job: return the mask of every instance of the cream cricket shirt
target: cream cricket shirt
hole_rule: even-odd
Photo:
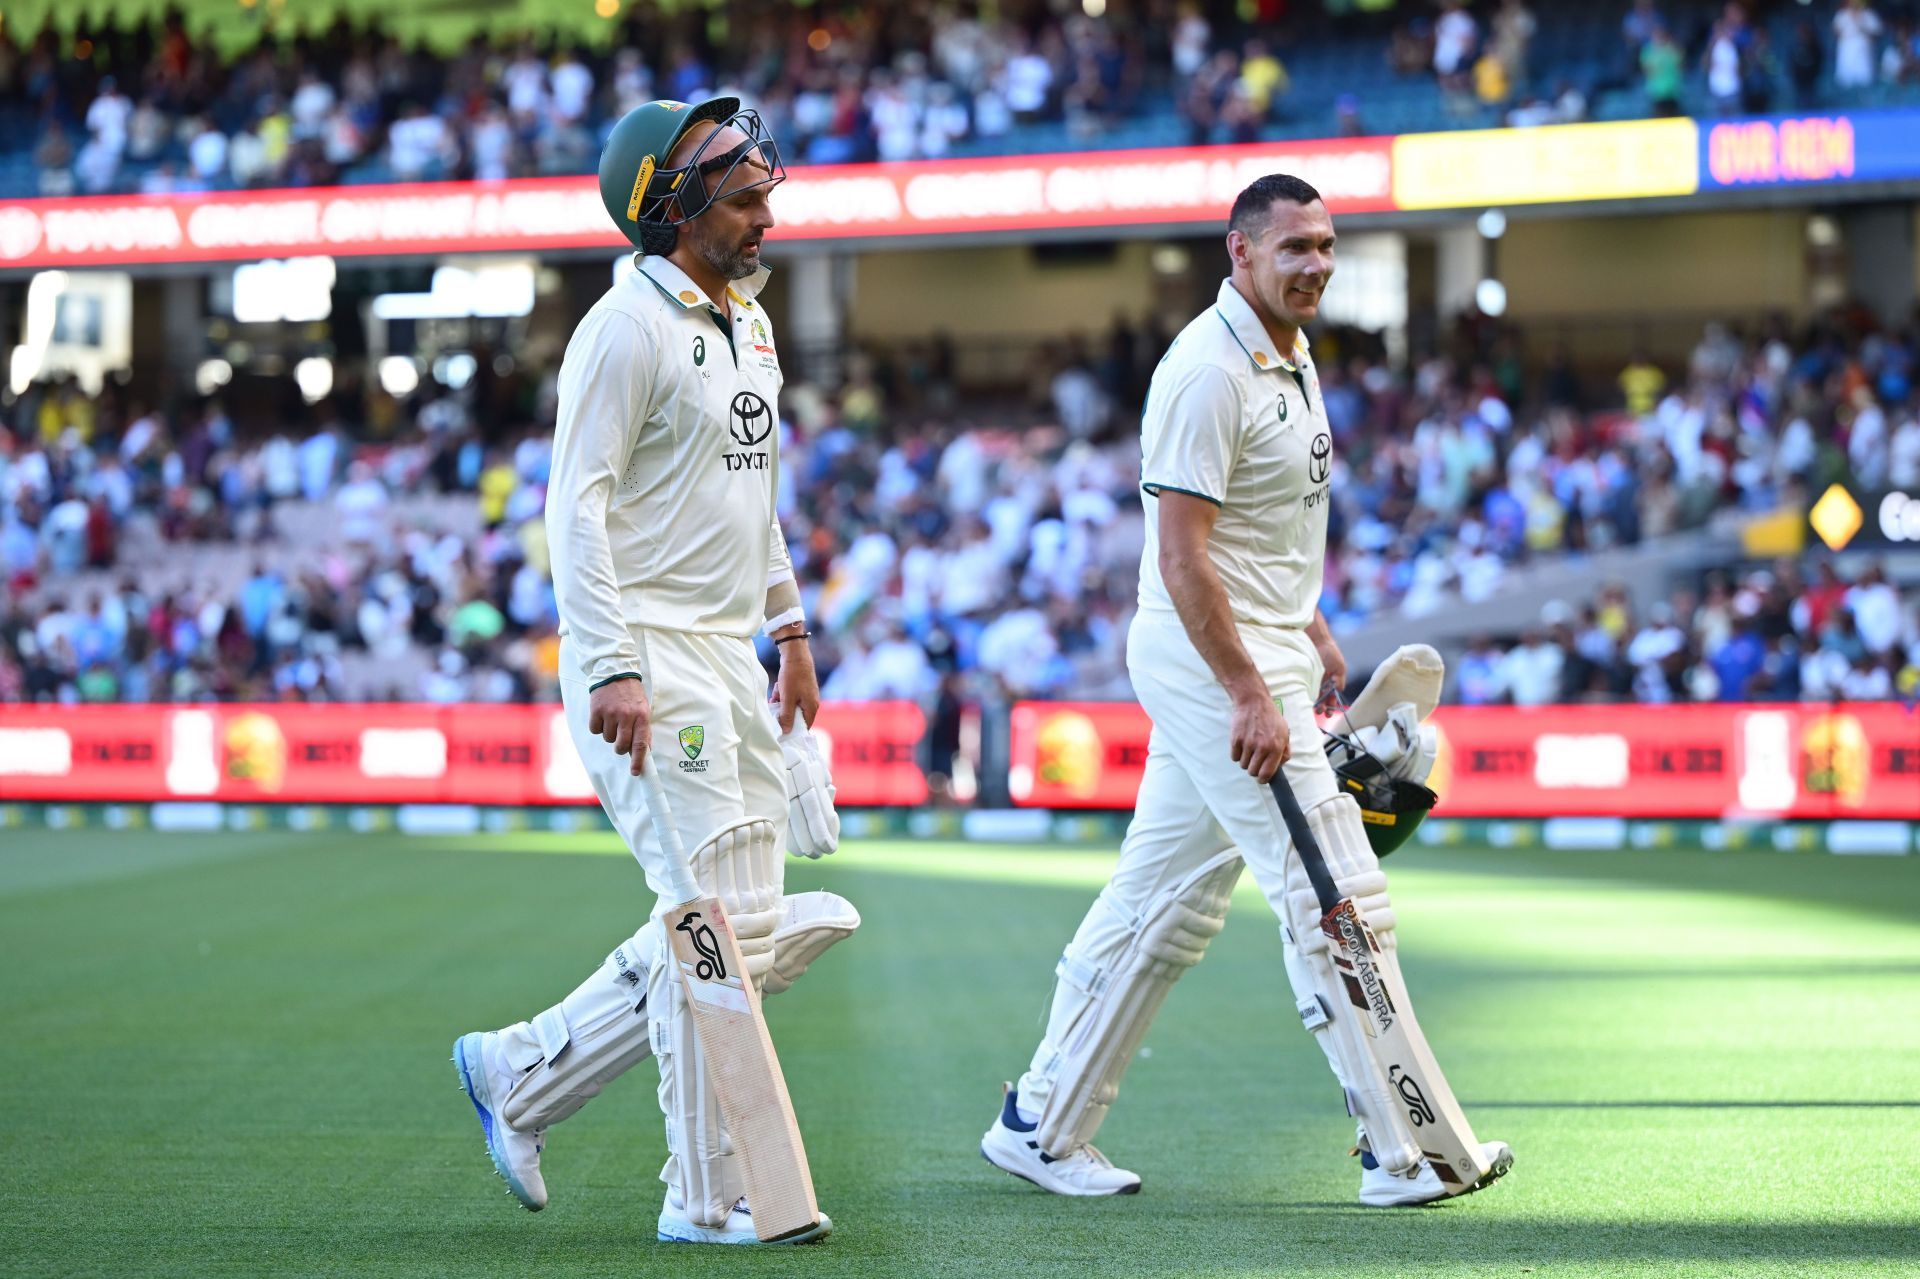
[[[1228,280],[1221,285],[1216,305],[1199,315],[1176,338],[1153,375],[1143,422],[1142,486],[1146,494],[1146,538],[1138,593],[1142,610],[1175,610],[1159,570],[1158,500],[1161,491],[1183,492],[1213,502],[1222,509],[1209,540],[1210,556],[1220,576],[1236,622],[1301,629],[1312,621],[1322,587],[1333,441],[1304,334],[1291,352],[1279,353],[1256,314]]]
[[[558,383],[558,419],[546,517],[561,634],[570,638],[579,669],[560,674],[594,683],[640,667],[629,627],[639,625],[694,633],[749,637],[763,624],[768,586],[794,575],[775,512],[778,471],[777,397],[782,381],[767,315],[754,299],[770,274],[765,267],[729,288],[732,318],[725,317],[677,266],[661,257],[639,256],[580,322],[568,345]]]

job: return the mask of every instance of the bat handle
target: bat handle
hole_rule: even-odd
[[[651,821],[665,856],[669,892],[676,904],[693,901],[703,895],[693,873],[664,790],[657,774],[653,753],[649,752],[643,766],[640,781]]]
[[[1278,770],[1269,785],[1323,913],[1331,913],[1339,903],[1341,896],[1328,869],[1322,852],[1283,770]]]

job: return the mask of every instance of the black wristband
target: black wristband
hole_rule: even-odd
[[[801,633],[774,639],[773,643],[777,646],[797,640],[807,639],[811,638],[815,633],[810,630],[804,630]]]
[[[644,682],[643,675],[633,672],[627,672],[613,675],[590,685],[590,693],[616,681],[629,679]]]

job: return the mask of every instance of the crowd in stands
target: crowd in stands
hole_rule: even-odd
[[[298,436],[238,430],[217,397],[160,409],[134,402],[111,380],[96,397],[63,380],[0,404],[0,699],[381,698],[516,700],[554,696],[556,619],[541,515],[551,458],[554,375],[525,377],[512,412],[476,411],[474,396],[427,382],[403,404],[320,403],[318,423]],[[1757,514],[1802,503],[1832,480],[1920,488],[1920,418],[1913,380],[1920,333],[1710,325],[1683,369],[1635,358],[1610,388],[1585,385],[1560,354],[1527,378],[1514,335],[1480,323],[1402,376],[1372,355],[1361,335],[1325,332],[1314,345],[1336,454],[1324,609],[1340,634],[1393,610],[1412,623],[1491,598],[1517,567],[1662,537],[1730,509]],[[829,697],[930,697],[947,680],[974,696],[1128,696],[1123,649],[1144,529],[1138,486],[1138,405],[1165,333],[1119,324],[1101,345],[1074,342],[1037,359],[1028,400],[979,419],[957,410],[949,352],[855,360],[845,386],[830,395],[796,383],[783,398],[783,511]],[[1765,579],[1727,576],[1640,618],[1611,598],[1562,606],[1509,652],[1480,644],[1460,674],[1461,697],[1524,700],[1586,697],[1849,696],[1910,686],[1920,647],[1911,600],[1887,614],[1884,584],[1864,578],[1836,588],[1816,570],[1776,566]],[[1740,677],[1756,627],[1770,660]]]
[[[1754,15],[1740,2],[1633,0],[1612,52],[1590,48],[1591,14],[1531,10],[1525,0],[1418,0],[1361,6],[1300,4],[1245,20],[1218,4],[1176,0],[1061,6],[928,5],[897,0],[840,9],[765,0],[714,16],[704,9],[634,3],[612,25],[612,41],[590,46],[551,32],[510,38],[476,35],[461,48],[435,51],[344,20],[323,31],[264,36],[235,54],[172,11],[147,27],[44,29],[26,36],[0,24],[0,118],[27,168],[12,194],[151,192],[591,172],[610,122],[640,101],[734,93],[767,115],[790,163],[826,163],[1094,146],[1224,142],[1503,123],[1522,125],[1681,112],[1750,111],[1856,101],[1878,86],[1920,95],[1920,35],[1907,13],[1883,17],[1865,0]],[[1550,30],[1555,57],[1536,52]]]
[[[1577,607],[1562,600],[1548,601],[1537,623],[1508,644],[1483,635],[1472,640],[1451,671],[1449,700],[1467,704],[1539,705],[1570,702],[1859,701],[1920,698],[1920,591],[1901,595],[1880,564],[1870,564],[1849,581],[1827,559],[1814,562],[1811,575],[1799,561],[1788,558],[1766,569],[1709,572],[1700,587],[1683,586],[1639,615],[1624,584],[1611,584]]]

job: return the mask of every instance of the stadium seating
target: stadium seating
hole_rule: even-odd
[[[520,700],[553,696],[555,616],[541,527],[551,421],[513,438],[481,439],[489,424],[404,430],[396,442],[357,443],[349,436],[246,438],[211,405],[192,403],[130,425],[117,387],[83,404],[71,387],[33,387],[0,425],[0,699],[240,697]],[[1358,664],[1376,660],[1412,632],[1497,667],[1502,654],[1544,643],[1577,653],[1580,609],[1613,596],[1614,656],[1604,669],[1546,697],[1723,697],[1714,659],[1732,632],[1684,602],[1708,594],[1698,563],[1742,566],[1728,585],[1784,617],[1817,566],[1748,562],[1726,534],[1744,519],[1797,503],[1831,480],[1920,488],[1920,416],[1904,378],[1920,333],[1893,333],[1844,347],[1827,331],[1741,339],[1715,325],[1671,389],[1641,416],[1610,409],[1612,387],[1575,393],[1530,382],[1502,388],[1470,365],[1430,360],[1403,377],[1324,343],[1323,383],[1340,448],[1324,608]],[[1123,647],[1142,535],[1135,418],[1141,369],[1059,366],[1050,399],[958,425],[937,404],[951,394],[899,376],[884,363],[836,396],[790,395],[783,447],[788,528],[830,697],[928,697],[949,673],[983,696],[1127,697]],[[1791,698],[1800,687],[1913,694],[1920,671],[1920,589],[1896,580],[1894,617],[1869,617],[1861,644],[1812,620],[1766,635],[1774,668],[1792,658],[1796,675],[1744,693]],[[1674,613],[1683,645],[1660,652],[1658,679],[1624,656],[1661,609]],[[406,423],[466,421],[453,393],[428,381],[404,406]],[[1481,679],[1470,697],[1540,697],[1539,684]],[[1782,368],[1815,397],[1812,411],[1793,409]],[[1739,419],[1695,416],[1724,397],[1739,404]],[[291,610],[299,624],[275,630],[275,610]]]
[[[253,147],[215,146],[202,157],[207,172],[187,181],[193,153],[184,104],[167,109],[168,139],[151,154],[88,162],[89,113],[104,76],[114,73],[132,105],[158,82],[133,60],[137,32],[92,33],[86,69],[52,74],[69,34],[0,32],[0,199],[70,193],[380,182],[489,173],[472,134],[484,103],[520,104],[504,154],[506,173],[590,172],[597,141],[624,107],[659,92],[739,91],[768,114],[796,164],[812,154],[842,158],[1018,154],[1099,148],[1173,146],[1198,141],[1307,138],[1362,131],[1377,134],[1499,125],[1532,97],[1550,105],[1542,119],[1632,119],[1653,113],[1615,6],[1540,6],[1531,40],[1519,40],[1521,73],[1496,100],[1441,87],[1429,63],[1391,68],[1388,53],[1403,37],[1416,51],[1431,44],[1431,21],[1410,4],[1395,35],[1347,29],[1308,7],[1277,23],[1206,31],[1206,49],[1238,57],[1255,38],[1272,46],[1284,70],[1270,108],[1222,109],[1246,88],[1231,71],[1218,85],[1211,119],[1195,119],[1193,77],[1176,70],[1161,38],[1146,39],[1137,16],[1055,19],[1037,37],[1050,59],[1050,87],[1035,110],[1010,112],[1007,98],[1019,93],[1001,70],[1017,48],[1010,28],[965,20],[982,55],[977,75],[944,58],[940,40],[882,51],[869,32],[839,31],[854,58],[750,57],[744,44],[718,43],[697,75],[664,65],[621,67],[607,50],[580,54],[593,82],[577,127],[555,116],[548,72],[560,55],[549,32],[527,80],[508,58],[521,39],[502,40],[457,93],[420,58],[400,80],[349,109],[346,81],[358,65],[369,83],[382,39],[370,33],[332,34],[306,43],[262,46],[279,54],[277,75],[265,81],[243,56],[219,64],[204,91],[171,95],[204,106],[221,138],[238,141],[248,130],[274,131],[298,80],[291,68],[309,56],[332,89],[336,105],[261,164]],[[1830,10],[1782,5],[1762,21],[1773,52],[1762,74],[1761,108],[1860,106],[1920,101],[1920,47],[1886,58],[1895,41],[1919,44],[1908,27],[1889,27],[1876,43],[1877,79],[1867,87],[1836,88]],[[1699,117],[1715,113],[1699,57],[1721,5],[1688,1],[1659,7],[1684,54],[1680,108]],[[407,104],[424,105],[448,124],[447,156],[397,169],[389,145],[390,127]],[[859,88],[848,114],[825,98],[806,102],[811,66],[851,72]],[[1804,91],[1793,83],[1786,55],[1800,23],[1811,23],[1820,46],[1817,75]],[[615,46],[659,50],[663,27],[655,11],[635,7]],[[934,88],[948,74],[964,127],[931,129],[929,110]],[[1099,69],[1097,92],[1069,102],[1076,48],[1086,48]],[[812,24],[836,22],[797,6],[788,11],[787,45],[803,50]],[[889,115],[880,95],[898,78],[910,116]],[[1479,15],[1481,47],[1487,47],[1495,15],[1484,4]],[[834,135],[817,149],[810,134],[821,130]],[[65,141],[40,153],[56,128]]]

